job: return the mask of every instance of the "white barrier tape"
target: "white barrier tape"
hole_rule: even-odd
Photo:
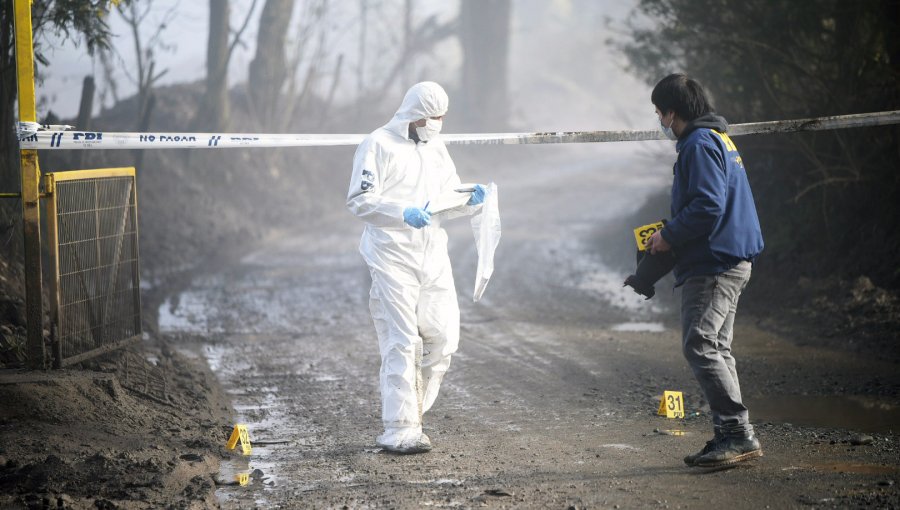
[[[357,145],[368,135],[358,134],[252,134],[230,133],[175,133],[153,132],[145,133],[66,131],[37,131],[20,138],[20,149],[134,149],[187,148],[202,149],[225,148],[262,148]],[[448,144],[528,144],[583,143],[661,140],[665,138],[659,130],[645,131],[630,131],[600,131],[511,133],[441,134],[442,140]],[[900,124],[900,110],[894,111],[804,119],[729,125],[728,133],[733,136],[837,129]]]
[[[66,125],[43,125],[35,122],[23,121],[19,121],[17,128],[17,135],[19,140],[30,137],[39,132],[40,131],[64,131],[74,129],[74,126]]]
[[[33,122],[26,122],[19,121],[17,131],[18,139],[21,140],[25,137],[31,136],[35,134],[40,130],[41,126],[39,123]]]
[[[140,133],[132,132],[40,131],[20,140],[20,149],[154,149],[191,148],[200,149],[248,147],[255,148],[348,145],[358,145],[366,135],[274,134],[202,133],[172,133],[156,132]]]

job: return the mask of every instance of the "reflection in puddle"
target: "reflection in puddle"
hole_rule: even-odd
[[[648,301],[629,288],[623,287],[622,282],[624,278],[621,271],[616,271],[595,262],[589,265],[585,275],[577,284],[577,288],[595,295],[613,307],[622,310],[644,314],[650,313],[659,314],[667,311],[658,301]]]
[[[657,429],[656,432],[661,435],[678,436],[684,436],[689,434],[686,431],[677,429],[665,429],[663,430]]]
[[[254,450],[254,457],[233,457],[221,462],[218,475],[216,477],[216,483],[220,488],[215,492],[220,502],[228,501],[234,498],[241,498],[241,492],[234,492],[237,487],[270,489],[279,485],[279,479],[274,474],[274,463],[261,460]],[[257,502],[264,501],[264,496],[258,494]]]
[[[419,480],[415,479],[409,480],[407,483],[414,485],[426,485],[449,486],[462,486],[465,480],[445,478],[439,479]]]
[[[784,422],[813,427],[832,427],[867,432],[879,432],[900,431],[900,408],[894,403],[871,397],[853,396],[782,396],[749,397],[747,405],[751,410],[751,417],[756,421]]]
[[[599,446],[603,448],[608,448],[620,450],[628,450],[639,451],[641,449],[628,444],[603,444]]]
[[[236,485],[245,486],[251,483],[250,474],[251,471],[249,458],[233,457],[220,463],[220,469],[216,481],[217,485],[224,486],[234,486]]]
[[[203,294],[196,292],[185,292],[174,298],[167,299],[158,309],[158,322],[161,332],[184,332],[202,334],[211,332],[208,322],[210,314],[208,301]],[[220,333],[222,328],[215,328]]]
[[[868,474],[874,475],[889,474],[894,474],[900,472],[900,468],[896,466],[890,466],[867,464],[839,463],[827,463],[825,464],[816,464],[812,466],[815,470],[830,472]]]
[[[633,332],[665,332],[664,324],[657,322],[627,322],[614,325],[611,329],[612,331]]]

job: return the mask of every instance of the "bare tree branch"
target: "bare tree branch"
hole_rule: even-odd
[[[796,203],[805,195],[811,191],[823,187],[841,183],[857,183],[869,180],[867,179],[856,177],[830,177],[811,184],[806,187],[795,195],[791,200],[792,202]]]
[[[238,44],[245,46],[241,38],[248,25],[257,4],[257,0],[253,0],[245,18],[239,30],[235,34],[234,40],[232,42],[229,46],[225,59],[225,68],[227,69],[231,57],[235,49]]]
[[[412,33],[410,45],[406,46],[397,60],[374,95],[378,97],[383,96],[395,81],[411,58],[416,55],[430,52],[436,44],[456,34],[458,24],[455,20],[441,25],[437,25],[437,16],[430,17]]]

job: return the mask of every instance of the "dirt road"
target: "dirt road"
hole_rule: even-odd
[[[672,508],[723,507],[760,508],[856,506],[897,507],[900,503],[900,431],[896,395],[872,392],[873,380],[897,388],[897,365],[794,344],[757,328],[751,317],[742,317],[737,327],[735,350],[746,398],[768,414],[751,412],[765,451],[764,458],[730,470],[686,468],[681,457],[700,448],[710,435],[709,415],[681,355],[674,311],[618,289],[623,275],[602,265],[596,233],[602,222],[631,212],[646,186],[660,186],[666,179],[600,163],[565,166],[528,175],[502,174],[498,179],[504,236],[497,253],[497,269],[482,302],[471,303],[475,261],[471,232],[464,218],[448,226],[462,316],[462,340],[435,407],[425,416],[425,427],[436,448],[426,455],[398,456],[379,451],[373,440],[380,431],[377,344],[368,311],[368,274],[356,248],[361,225],[338,205],[322,215],[313,231],[285,232],[227,271],[203,277],[160,309],[160,328],[173,333],[194,333],[198,341],[182,344],[183,351],[203,356],[233,399],[238,421],[248,424],[254,448],[251,457],[235,456],[223,464],[217,496],[223,507],[394,507]],[[670,420],[654,415],[663,390],[684,391],[689,419]],[[239,473],[251,473],[248,486],[229,484]]]

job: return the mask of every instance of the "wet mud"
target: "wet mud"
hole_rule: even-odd
[[[765,456],[727,469],[687,468],[681,458],[701,448],[711,434],[709,411],[681,355],[676,313],[666,299],[647,302],[620,285],[624,275],[609,267],[596,243],[597,219],[627,216],[646,184],[636,175],[632,189],[624,189],[618,173],[585,166],[559,170],[583,185],[573,189],[548,176],[498,176],[503,233],[494,276],[481,302],[470,301],[476,263],[471,231],[465,219],[447,225],[462,316],[462,340],[434,408],[425,417],[425,429],[435,445],[433,452],[410,456],[391,455],[374,446],[380,429],[377,344],[368,311],[368,275],[356,248],[361,224],[341,210],[320,218],[314,231],[286,232],[228,269],[196,279],[184,292],[170,297],[160,308],[160,331],[180,338],[179,349],[206,362],[228,395],[237,422],[248,424],[254,454],[224,456],[216,476],[216,501],[224,508],[277,507],[367,508],[480,507],[513,508],[660,507],[664,508],[727,507],[746,508],[898,506],[899,424],[896,420],[896,393],[868,391],[874,379],[896,389],[898,374],[896,361],[859,356],[786,337],[760,326],[760,317],[739,314],[734,345],[742,386]],[[666,419],[655,414],[664,390],[683,391],[686,403],[686,419]]]
[[[399,456],[382,452],[373,441],[380,430],[377,343],[368,310],[369,274],[356,250],[361,224],[341,208],[345,182],[329,184],[321,193],[328,205],[313,221],[254,238],[254,246],[235,259],[230,248],[201,270],[180,270],[177,287],[153,282],[145,297],[155,310],[139,349],[126,351],[56,374],[0,373],[0,508],[394,508],[461,507],[527,508],[866,507],[889,508],[900,506],[897,404],[900,400],[898,360],[885,348],[848,349],[841,338],[849,323],[832,328],[844,316],[872,322],[871,311],[893,303],[865,282],[854,282],[846,304],[813,302],[830,320],[796,321],[782,329],[777,305],[739,314],[734,345],[744,392],[765,456],[745,464],[721,469],[687,468],[681,458],[700,449],[711,434],[709,411],[680,353],[676,303],[679,296],[660,282],[655,299],[646,301],[620,284],[627,272],[610,253],[618,250],[630,258],[631,226],[644,221],[643,197],[667,184],[659,172],[634,170],[635,160],[580,157],[569,163],[542,148],[530,148],[528,165],[491,168],[490,175],[499,185],[503,230],[494,276],[481,302],[471,302],[476,260],[471,229],[464,218],[447,224],[462,317],[462,340],[434,408],[425,417],[425,429],[436,447],[425,455]],[[670,420],[655,414],[665,390],[683,391],[687,417]],[[248,456],[224,446],[236,422],[248,425],[253,452]],[[461,171],[466,180],[481,180],[485,175]]]

